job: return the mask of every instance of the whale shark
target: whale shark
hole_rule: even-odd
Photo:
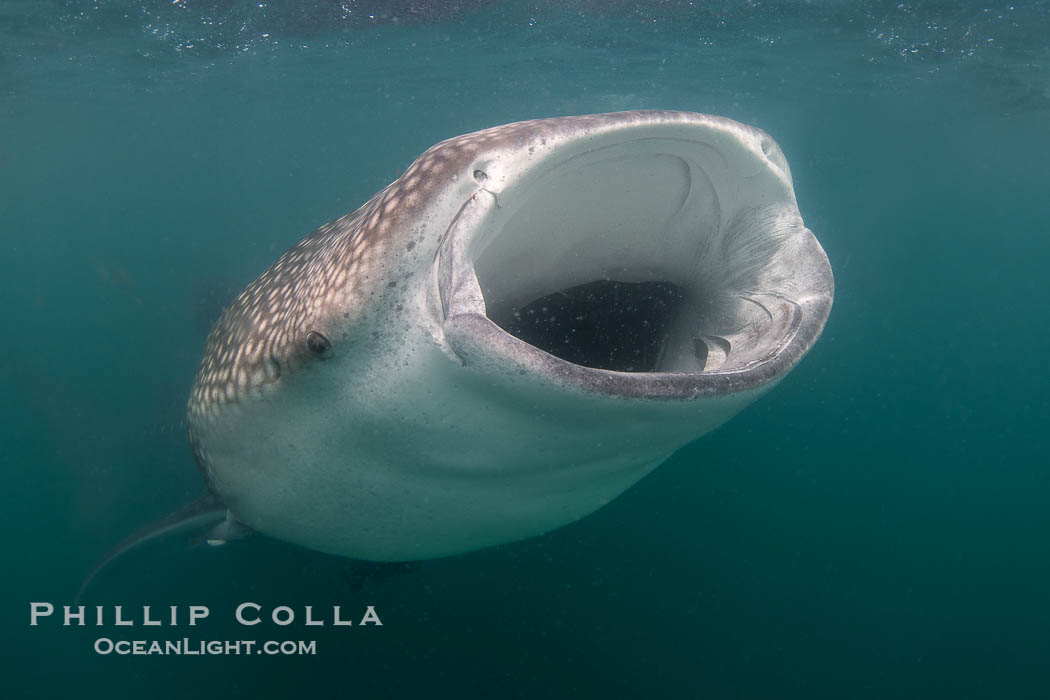
[[[319,551],[376,562],[412,561],[447,556],[537,536],[582,518],[609,503],[682,447],[724,423],[784,378],[819,338],[833,303],[833,276],[826,254],[800,215],[787,159],[768,133],[726,118],[682,111],[634,111],[522,121],[451,138],[430,148],[358,210],[321,226],[282,255],[227,307],[210,332],[187,407],[189,442],[208,489],[201,502],[161,522],[160,530],[203,517],[219,523],[207,537],[214,545],[255,531]]]

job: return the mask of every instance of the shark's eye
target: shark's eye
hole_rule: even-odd
[[[323,356],[331,349],[331,342],[322,334],[315,331],[310,331],[306,337],[306,346],[314,355]]]

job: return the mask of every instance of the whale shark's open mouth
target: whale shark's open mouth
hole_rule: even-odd
[[[825,257],[799,217],[785,160],[771,140],[756,148],[728,139],[698,140],[695,130],[689,137],[613,138],[502,178],[492,172],[503,164],[494,163],[473,172],[481,188],[450,229],[439,256],[447,336],[458,355],[509,353],[522,363],[605,392],[685,397],[699,393],[734,391],[767,382],[796,361],[818,335],[831,301],[821,293],[830,278]]]

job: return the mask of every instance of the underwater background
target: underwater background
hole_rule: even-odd
[[[1050,698],[1050,464],[1049,453],[1050,3],[862,2],[345,1],[269,2],[4,0],[0,5],[0,240],[4,359],[0,364],[5,572],[0,581],[4,697],[167,697]],[[519,119],[644,108],[682,109],[723,115],[767,130],[790,162],[802,214],[830,257],[836,278],[836,300],[823,338],[783,383],[724,427],[688,446],[610,505],[581,521],[537,539],[408,567],[373,571],[261,536],[214,550],[171,537],[130,553],[97,578],[86,602],[104,605],[207,605],[213,613],[196,639],[317,639],[317,656],[100,656],[91,649],[97,637],[177,639],[186,628],[29,627],[29,601],[70,604],[87,570],[124,535],[199,495],[202,483],[187,446],[182,413],[209,325],[233,295],[308,231],[359,206],[440,139]],[[240,602],[357,611],[374,604],[384,626],[343,629],[236,625],[231,610]]]

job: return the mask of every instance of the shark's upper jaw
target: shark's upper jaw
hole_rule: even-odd
[[[815,341],[831,308],[832,276],[825,254],[799,215],[786,162],[776,144],[761,132],[722,120],[708,126],[673,124],[630,129],[562,144],[545,157],[507,152],[473,173],[480,187],[446,233],[434,269],[447,341],[465,362],[486,360],[558,377],[561,382],[594,392],[678,399],[756,389],[784,375]]]

